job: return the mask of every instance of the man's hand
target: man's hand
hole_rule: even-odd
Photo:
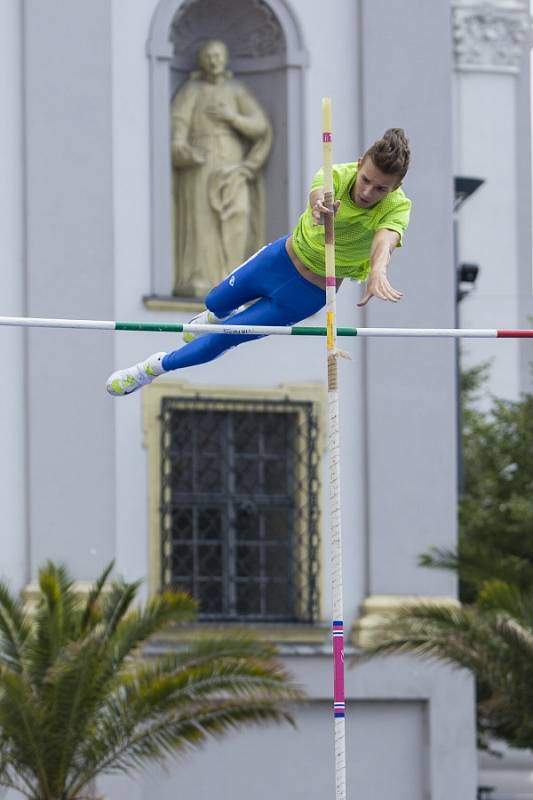
[[[400,236],[397,232],[387,229],[380,229],[375,233],[372,243],[370,258],[371,269],[364,294],[357,307],[365,306],[372,297],[396,303],[402,298],[403,293],[393,288],[388,280],[387,271],[392,253],[400,241]]]
[[[314,225],[324,225],[324,215],[329,213],[329,209],[324,204],[324,193],[320,190],[316,190],[311,193],[310,200],[311,211]],[[340,201],[335,201],[333,205],[333,212],[335,215],[340,205]]]
[[[373,296],[380,299],[396,303],[402,298],[403,293],[393,288],[390,283],[385,273],[376,273],[372,272],[369,277],[364,295],[357,305],[359,307],[365,306]]]

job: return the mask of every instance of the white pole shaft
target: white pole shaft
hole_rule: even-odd
[[[328,442],[329,464],[331,557],[333,622],[332,629],[334,686],[333,691],[335,763],[335,782],[336,800],[346,800],[346,752],[345,729],[344,662],[344,633],[343,610],[341,511],[339,411],[336,312],[335,245],[334,232],[334,192],[332,162],[332,126],[330,97],[322,100],[323,136],[324,205],[330,210],[324,221],[326,289],[327,357],[328,391]]]

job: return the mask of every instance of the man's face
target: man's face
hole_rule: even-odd
[[[389,193],[397,188],[401,182],[396,175],[389,175],[382,172],[375,166],[371,158],[367,157],[364,161],[358,161],[358,171],[356,181],[351,192],[351,196],[356,205],[362,208],[369,208],[373,206],[381,200]]]
[[[208,75],[215,76],[223,74],[225,70],[227,62],[227,54],[225,48],[219,44],[211,44],[204,49],[201,54],[201,66]]]

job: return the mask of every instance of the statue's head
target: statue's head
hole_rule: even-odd
[[[219,40],[210,40],[201,47],[198,52],[198,63],[202,71],[206,76],[211,78],[220,76],[225,73],[229,57],[228,49],[225,43]]]

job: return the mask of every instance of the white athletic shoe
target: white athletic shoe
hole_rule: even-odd
[[[217,317],[214,313],[208,309],[206,309],[188,321],[191,324],[219,324],[229,319],[246,308],[244,305],[238,308],[225,317],[221,318]],[[188,343],[201,336],[206,335],[205,333],[183,332],[182,337],[184,342]]]
[[[206,309],[189,320],[189,324],[216,324],[221,321],[215,314],[207,309]],[[199,333],[183,332],[182,337],[184,342],[188,343],[205,334]]]
[[[134,365],[128,368],[116,371],[109,377],[106,383],[106,388],[108,393],[115,396],[120,396],[132,393],[143,386],[150,383],[158,376],[165,372],[162,366],[162,360],[166,353],[161,351],[150,356],[144,361]]]

